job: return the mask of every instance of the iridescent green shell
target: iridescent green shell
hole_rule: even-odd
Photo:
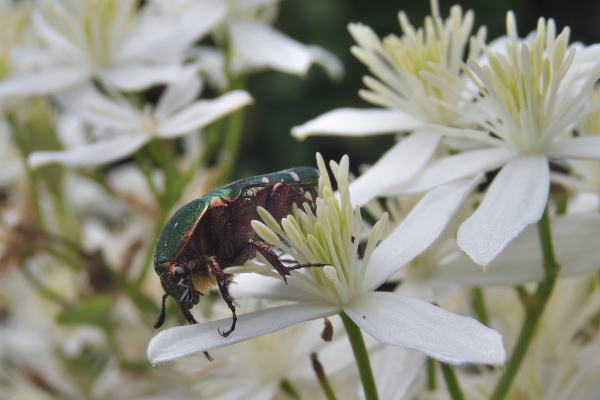
[[[225,202],[229,203],[234,202],[250,189],[264,187],[281,182],[292,186],[299,186],[316,185],[319,177],[318,170],[312,167],[298,167],[263,175],[251,177],[239,180],[212,191],[203,196],[184,205],[174,214],[165,226],[157,242],[154,259],[155,265],[175,259],[179,253],[185,246],[197,228],[208,209],[214,206],[221,205]]]

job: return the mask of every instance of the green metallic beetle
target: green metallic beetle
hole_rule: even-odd
[[[311,167],[299,167],[268,174],[242,179],[212,191],[180,208],[165,226],[157,242],[154,259],[155,270],[166,293],[162,299],[162,306],[154,327],[159,328],[165,321],[165,303],[168,296],[175,298],[180,309],[190,323],[198,323],[188,310],[198,303],[201,296],[216,286],[233,314],[233,321],[230,329],[220,334],[225,337],[235,330],[237,318],[235,308],[227,287],[231,275],[224,272],[225,268],[243,264],[258,252],[274,267],[284,279],[292,270],[312,266],[322,266],[318,264],[284,266],[269,244],[261,240],[251,227],[251,221],[259,218],[256,208],[261,205],[278,221],[290,214],[294,204],[300,205],[310,201],[305,195],[307,191],[314,200],[317,195],[318,170]]]

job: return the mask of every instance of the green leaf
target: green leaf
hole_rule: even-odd
[[[106,296],[97,296],[90,299],[83,301],[71,309],[65,311],[58,315],[57,320],[60,324],[68,325],[73,324],[87,324],[96,325],[102,327],[107,327],[110,319],[110,314],[112,310],[113,304],[112,300]]]

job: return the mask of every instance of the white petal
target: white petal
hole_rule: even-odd
[[[0,97],[17,96],[42,95],[53,93],[69,88],[86,81],[91,77],[91,72],[83,65],[81,66],[59,66],[34,73],[25,73],[13,75],[0,83]]]
[[[331,80],[339,81],[343,78],[344,72],[344,67],[341,61],[338,57],[324,49],[319,46],[313,45],[308,45],[306,47],[310,53],[312,58],[316,64],[321,65]]]
[[[310,303],[300,303],[261,310],[239,316],[235,331],[226,338],[221,336],[216,329],[227,330],[231,324],[231,318],[199,324],[176,327],[161,332],[150,341],[147,352],[148,358],[152,364],[170,361],[185,356],[229,345],[283,329],[292,325],[309,320],[330,316],[340,311],[339,307],[316,302]]]
[[[176,114],[165,120],[158,129],[158,136],[165,138],[178,136],[204,126],[253,102],[252,98],[248,92],[238,90],[229,92],[214,100],[202,100],[193,103]]]
[[[469,151],[452,156],[445,157],[431,162],[417,175],[412,179],[381,193],[386,196],[392,196],[410,193],[420,193],[454,180],[473,176],[479,173],[485,172],[499,168],[516,154],[511,150],[502,148],[486,149]]]
[[[34,168],[53,163],[59,163],[66,166],[73,167],[84,167],[100,165],[121,160],[132,154],[146,143],[150,137],[138,136],[126,136],[102,141],[82,147],[61,151],[40,151],[31,153],[28,158],[29,165]]]
[[[354,206],[362,206],[375,197],[379,196],[390,188],[395,186],[413,177],[426,163],[437,148],[441,135],[427,131],[419,130],[404,138],[386,153],[369,169],[350,184],[350,197]]]
[[[553,158],[591,159],[600,159],[600,136],[583,136],[585,137],[580,137],[565,139],[559,139],[549,144],[546,151],[547,156]]]
[[[227,3],[221,0],[203,0],[201,1],[189,1],[184,4],[180,3],[177,7],[173,7],[172,12],[157,12],[152,9],[151,1],[148,6],[141,9],[141,16],[127,37],[120,45],[115,54],[115,59],[118,63],[123,65],[139,61],[148,61],[157,63],[180,60],[181,56],[186,48],[221,22],[227,11]]]
[[[175,81],[166,87],[158,102],[153,114],[155,118],[161,120],[192,102],[197,98],[202,86],[202,81],[198,75],[195,66],[182,70]]]
[[[268,277],[253,273],[237,274],[229,287],[230,294],[235,298],[249,297],[254,298],[278,300],[291,301],[305,301],[314,300],[314,295],[309,295],[292,284],[286,285],[281,278]],[[294,273],[292,273],[292,277],[288,277],[288,282],[292,282]]]
[[[486,266],[516,237],[523,231],[527,225],[538,222],[542,215],[548,199],[549,187],[549,170],[547,158],[539,154],[516,156],[500,171],[491,184],[482,202],[472,216],[467,219],[460,227],[458,233],[458,245],[464,251],[478,264]]]
[[[210,400],[230,400],[234,399],[257,400],[271,399],[275,398],[276,392],[279,387],[279,382],[274,380],[269,381],[261,380],[256,380],[252,381],[244,380],[242,384],[242,377],[237,377],[235,386],[230,384],[218,391],[222,394],[216,395],[211,395]]]
[[[141,112],[134,108],[131,104],[124,102],[118,103],[100,93],[101,92],[90,84],[85,84],[69,90],[64,91],[57,95],[57,99],[60,101],[61,105],[86,121],[104,127],[125,131],[129,131],[139,129],[142,117]]]
[[[411,131],[424,126],[423,122],[407,114],[397,110],[377,109],[363,109],[341,108],[326,113],[318,117],[292,129],[292,135],[299,139],[302,139],[310,135],[330,135],[353,136],[363,136],[388,133]]]
[[[371,352],[371,363],[377,386],[378,393],[381,399],[392,400],[400,400],[405,399],[408,391],[414,383],[426,361],[427,357],[424,353],[396,346],[382,346],[383,348]]]
[[[138,64],[133,64],[117,66],[100,72],[100,78],[111,87],[114,87],[126,91],[136,91],[148,88],[153,84],[164,83],[172,81],[176,78],[181,66],[177,63],[169,64],[148,65]]]
[[[363,330],[382,343],[418,350],[440,361],[455,365],[469,363],[499,365],[505,363],[506,355],[501,335],[472,318],[457,315],[424,301],[395,293],[383,292],[369,292],[344,307],[344,312]]]
[[[247,19],[236,19],[230,21],[228,25],[230,37],[236,51],[242,55],[244,64],[254,67],[268,67],[285,72],[301,75],[306,73],[312,61],[312,55],[307,47],[263,23]]]
[[[417,256],[434,242],[446,227],[466,197],[479,182],[481,178],[477,176],[475,179],[455,181],[435,189],[426,194],[411,211],[404,220],[374,251],[370,259],[367,272],[363,284],[363,291],[373,290],[393,274]]]
[[[466,256],[460,257],[439,268],[435,278],[469,285],[482,286],[518,285],[540,281],[544,278],[542,251],[536,226],[529,226],[523,233],[507,246],[505,250],[491,262],[490,267],[484,272]],[[600,231],[600,215],[594,214],[557,215],[552,222],[552,230],[554,247],[557,260],[561,267],[560,276],[569,276],[588,273],[599,269],[600,248],[595,241],[589,239],[597,236]]]
[[[83,60],[85,57],[77,46],[70,39],[66,37],[47,23],[40,13],[37,11],[33,11],[33,25],[41,39],[47,43],[53,52],[57,52],[61,54],[61,58],[69,58],[73,60]]]

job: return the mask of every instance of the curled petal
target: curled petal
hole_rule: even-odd
[[[304,45],[286,36],[264,23],[247,19],[236,19],[229,22],[228,27],[231,40],[238,52],[242,55],[244,64],[250,67],[268,67],[285,72],[301,75],[306,73],[312,61],[311,51]]]

